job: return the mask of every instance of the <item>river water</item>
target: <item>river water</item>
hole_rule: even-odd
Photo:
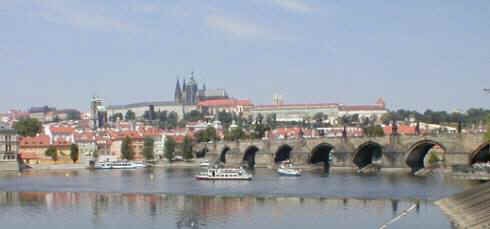
[[[386,174],[374,176],[361,176],[347,172],[334,172],[329,175],[318,172],[306,172],[300,177],[280,177],[271,170],[265,169],[256,169],[253,181],[197,181],[192,177],[200,170],[196,169],[141,169],[137,170],[115,170],[33,171],[0,174],[0,218],[3,228],[34,228],[38,229],[67,228],[77,229],[96,228],[298,228],[378,228],[413,205],[417,208],[405,217],[391,225],[387,228],[452,228],[448,218],[434,205],[433,201],[459,192],[473,184],[451,180],[439,175],[421,178],[403,174]]]

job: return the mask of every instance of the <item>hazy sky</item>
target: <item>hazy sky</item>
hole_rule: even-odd
[[[374,103],[378,97],[384,97],[390,108],[424,109],[429,108],[453,111],[470,107],[490,107],[490,96],[483,93],[481,88],[490,87],[490,1],[432,0],[395,1],[274,0],[0,0],[0,112],[12,108],[22,109],[45,104],[62,108],[78,108],[87,111],[90,97],[95,94],[104,98],[108,104],[122,104],[136,102],[173,99],[176,77],[195,71],[199,81],[206,82],[207,88],[226,88],[230,94],[238,98],[249,98],[256,104],[270,104],[274,93],[282,94],[288,103],[305,102],[336,102],[348,104]]]

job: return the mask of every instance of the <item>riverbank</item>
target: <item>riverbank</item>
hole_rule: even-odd
[[[477,229],[482,228],[490,228],[490,183],[486,183],[477,187],[436,202],[436,204],[441,208],[443,212],[449,216],[457,228],[473,228]]]

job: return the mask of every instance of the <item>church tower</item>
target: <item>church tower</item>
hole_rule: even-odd
[[[179,104],[182,103],[182,91],[180,86],[180,82],[178,78],[177,81],[175,92],[174,99],[175,103]]]

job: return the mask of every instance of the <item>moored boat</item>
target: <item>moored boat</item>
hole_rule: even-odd
[[[195,176],[196,179],[201,180],[251,180],[253,176],[250,174],[244,169],[242,167],[238,168],[219,168],[213,167],[215,168],[209,168]]]
[[[301,176],[301,172],[299,169],[292,167],[294,166],[290,163],[286,162],[284,163],[282,163],[277,170],[277,173],[278,171],[279,175],[288,176]]]
[[[144,164],[140,163],[133,162],[127,161],[105,161],[103,162],[97,162],[94,167],[96,169],[127,169],[144,168],[145,166]]]
[[[210,162],[207,160],[200,162],[200,167],[209,167],[210,166]]]

